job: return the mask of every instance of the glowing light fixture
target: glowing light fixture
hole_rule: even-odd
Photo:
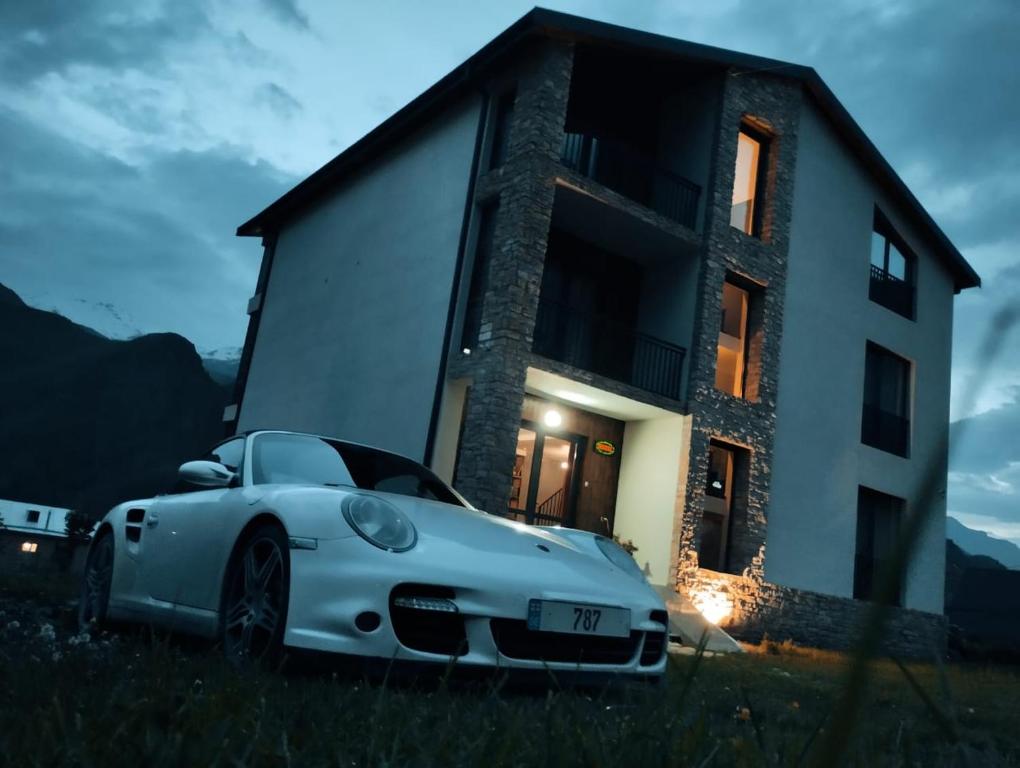
[[[569,466],[570,466],[568,461],[562,461],[560,467],[565,470],[569,468]]]
[[[544,415],[544,422],[546,426],[553,428],[559,427],[562,423],[562,416],[556,409],[549,409]]]
[[[733,613],[733,603],[728,594],[720,590],[711,588],[702,588],[691,593],[691,600],[697,610],[711,623],[717,625]]]
[[[470,355],[472,351],[470,347],[464,347],[461,352],[465,355]]]

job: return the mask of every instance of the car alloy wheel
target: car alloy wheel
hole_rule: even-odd
[[[287,539],[277,527],[264,527],[255,532],[241,548],[229,574],[222,618],[222,639],[226,655],[233,663],[260,662],[275,662],[281,651],[289,592],[288,556]]]
[[[84,575],[78,615],[79,626],[82,630],[102,627],[106,621],[113,574],[114,548],[112,535],[104,532],[94,544],[88,556]]]

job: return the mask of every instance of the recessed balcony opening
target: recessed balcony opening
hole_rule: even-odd
[[[583,195],[567,189],[559,190],[548,242],[532,351],[542,356],[678,401],[684,400],[686,382],[685,359],[693,328],[697,264],[676,239],[650,225],[630,220],[624,214],[607,215]]]
[[[721,77],[717,69],[601,48],[581,46],[576,49],[561,161],[568,167],[692,230],[700,229],[704,206],[703,190],[707,183],[717,101],[719,97]]]

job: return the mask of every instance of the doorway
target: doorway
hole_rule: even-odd
[[[511,489],[509,513],[512,518],[534,525],[547,526],[559,525],[570,526],[574,523],[577,489],[587,438],[583,436],[548,429],[535,422],[523,421],[519,431]]]

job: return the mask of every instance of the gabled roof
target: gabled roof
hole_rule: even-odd
[[[342,179],[355,172],[401,138],[405,136],[467,88],[477,85],[479,75],[503,55],[526,39],[545,36],[567,37],[579,42],[600,43],[655,52],[681,59],[755,71],[763,71],[800,81],[838,133],[877,180],[905,210],[933,249],[953,271],[956,290],[979,286],[980,278],[843,106],[813,68],[686,41],[535,7],[451,72],[340,154],[237,229],[239,236],[259,236],[274,231],[292,215]]]

